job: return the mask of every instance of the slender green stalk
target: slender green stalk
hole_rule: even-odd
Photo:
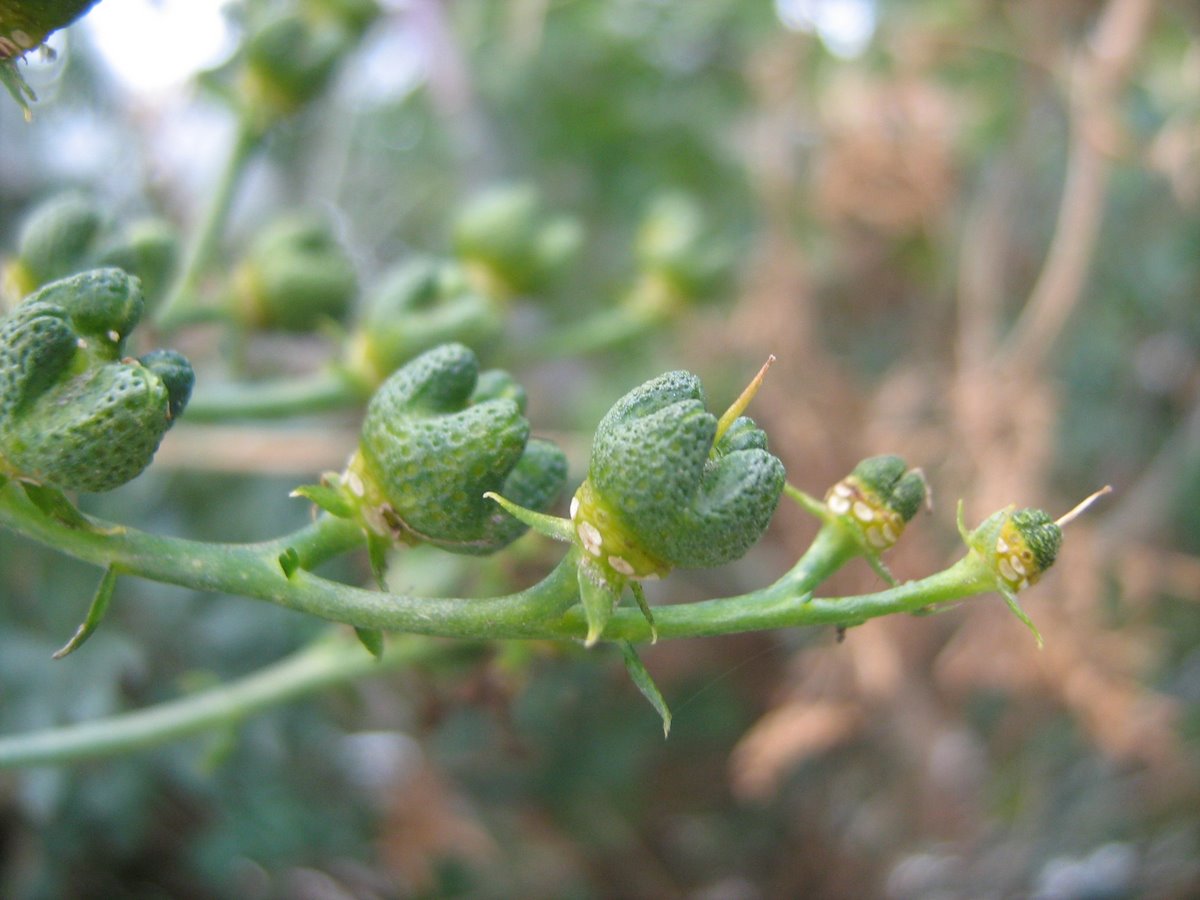
[[[254,127],[247,115],[243,114],[238,117],[236,133],[229,157],[210,198],[201,222],[192,236],[182,269],[155,314],[155,322],[161,328],[168,330],[193,319],[211,317],[211,311],[197,308],[197,296],[201,281],[214,256],[230,210],[242,173],[261,140],[261,131]]]
[[[381,659],[375,659],[351,638],[327,636],[280,661],[238,681],[145,709],[111,717],[26,734],[0,737],[0,769],[35,765],[58,764],[127,753],[203,732],[214,727],[231,726],[258,711],[334,685],[416,664],[434,655],[445,652],[445,646],[426,639],[411,638],[393,643]]]
[[[209,422],[248,419],[270,419],[297,416],[338,409],[365,403],[370,395],[349,378],[329,369],[300,378],[231,384],[198,392],[190,401],[187,408],[187,420],[191,422]]]
[[[199,590],[251,597],[356,627],[452,637],[486,637],[507,638],[543,636],[542,625],[576,599],[574,555],[570,553],[547,578],[527,590],[506,596],[477,600],[391,595],[344,585],[316,576],[302,568],[287,577],[279,557],[290,549],[296,549],[302,567],[362,540],[350,523],[326,517],[302,532],[264,543],[239,545],[207,543],[157,536],[95,520],[91,529],[74,527],[44,516],[13,482],[0,487],[0,524],[70,555],[101,566],[115,565],[124,573]]]
[[[303,568],[355,544],[351,524],[325,518],[297,534],[259,544],[240,545],[212,544],[146,534],[96,521],[91,529],[73,527],[45,516],[11,483],[0,489],[0,524],[83,560],[161,582],[266,600],[285,607],[362,628],[461,638],[583,638],[587,628],[580,611],[570,609],[578,598],[575,548],[543,581],[521,592],[487,599],[424,598],[375,592],[329,581],[301,568],[286,576],[279,556],[294,548]],[[975,553],[942,573],[871,595],[827,600],[810,599],[811,584],[847,553],[830,533],[815,544],[817,551],[769,587],[736,597],[663,607],[655,612],[660,638],[725,634],[760,629],[825,624],[853,625],[879,615],[922,608],[994,589],[995,576]],[[650,640],[649,626],[637,611],[618,611],[604,632],[603,639]]]

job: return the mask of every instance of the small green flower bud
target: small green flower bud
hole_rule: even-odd
[[[46,285],[0,321],[0,470],[30,481],[69,490],[105,492],[134,478],[150,463],[162,437],[186,402],[192,379],[191,368],[181,354],[165,351],[149,354],[140,361],[122,358],[124,341],[143,311],[137,280],[116,269],[100,269]]]
[[[312,330],[324,322],[343,319],[357,290],[357,279],[352,263],[323,222],[308,216],[289,216],[274,222],[256,237],[233,277],[233,315],[250,327],[302,332]]]
[[[901,457],[886,455],[865,459],[857,465],[851,474],[830,489],[825,499],[828,508],[859,531],[867,544],[875,551],[882,552],[895,544],[908,521],[912,519],[926,498],[927,490],[923,475],[918,470],[909,470]]]
[[[476,347],[487,343],[498,335],[502,322],[494,303],[472,289],[462,268],[455,264],[422,257],[402,264],[385,275],[380,284],[367,298],[366,313],[351,342],[346,366],[368,385],[378,385],[390,374],[422,352],[452,340]]]
[[[483,497],[491,490],[533,509],[545,509],[560,492],[566,477],[566,457],[551,443],[529,439],[530,428],[520,404],[504,379],[479,374],[476,356],[462,344],[448,344],[426,352],[393,374],[378,390],[368,406],[359,447],[340,483],[358,508],[365,527],[376,534],[410,543],[427,542],[454,552],[483,555],[502,548],[525,532],[526,526]]]
[[[536,190],[530,185],[511,185],[491,189],[478,197],[464,208],[454,225],[454,244],[456,251],[484,293],[499,297],[532,293],[542,289],[573,259],[582,242],[582,231],[577,221],[571,216],[550,216],[543,210]]]
[[[782,463],[766,450],[766,436],[749,418],[739,417],[720,435],[717,418],[705,410],[702,385],[692,373],[673,371],[643,384],[618,401],[599,424],[593,447],[588,477],[572,505],[572,519],[585,552],[622,575],[637,577],[664,573],[673,567],[711,567],[739,558],[760,538],[777,506],[785,480]]]
[[[44,284],[87,268],[103,226],[103,217],[94,202],[83,194],[73,191],[54,196],[34,208],[25,219],[20,230],[17,246],[17,257],[11,264],[8,279],[16,296],[25,296]]]

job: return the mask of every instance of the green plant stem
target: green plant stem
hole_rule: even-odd
[[[239,545],[213,544],[156,536],[95,521],[91,529],[73,527],[44,515],[11,482],[0,489],[0,524],[76,557],[103,566],[116,565],[121,572],[195,589],[252,597],[356,627],[458,638],[583,638],[587,630],[581,611],[571,608],[577,600],[576,552],[574,548],[544,580],[522,592],[486,599],[424,598],[375,592],[330,581],[301,568],[288,579],[278,559],[288,548],[295,549],[304,567],[357,541],[350,525],[326,517],[299,533],[259,544]],[[807,583],[844,550],[831,543],[819,552],[829,558],[803,563],[766,588],[735,597],[658,608],[656,618],[660,638],[714,635],[772,628],[827,624],[854,625],[876,616],[919,609],[994,589],[995,576],[975,552],[942,573],[871,595],[836,599],[811,599]],[[649,627],[638,611],[617,611],[602,638],[649,641]]]
[[[157,536],[93,520],[93,529],[73,527],[43,515],[11,481],[0,489],[0,524],[71,555],[100,566],[116,565],[121,572],[164,583],[267,600],[281,606],[358,627],[450,637],[543,637],[541,625],[574,601],[576,590],[574,558],[571,553],[539,584],[515,594],[481,600],[411,597],[370,591],[330,581],[302,569],[287,578],[278,558],[290,548],[296,549],[303,567],[362,540],[352,524],[327,517],[297,534],[257,544],[217,544]]]
[[[619,305],[596,313],[580,321],[554,328],[526,343],[518,344],[512,351],[512,358],[523,360],[530,358],[554,359],[571,357],[608,350],[645,336],[666,322],[669,316],[652,311]]]
[[[251,122],[246,113],[238,116],[234,142],[228,159],[214,188],[202,220],[191,238],[183,266],[163,301],[155,313],[154,320],[159,329],[170,330],[190,320],[211,318],[211,311],[197,307],[197,296],[202,279],[213,258],[222,233],[242,174],[249,160],[261,142],[262,134]]]
[[[233,420],[285,418],[344,408],[365,403],[370,396],[351,379],[331,370],[324,370],[302,378],[230,384],[198,392],[189,402],[185,416],[189,422],[212,422]]]
[[[334,685],[345,683],[360,677],[407,667],[446,651],[445,646],[426,639],[411,638],[393,642],[381,659],[375,660],[354,639],[338,635],[326,637],[243,679],[141,710],[102,719],[13,736],[0,737],[0,769],[35,765],[58,764],[127,753],[197,734],[213,727],[229,727],[258,711]]]
[[[548,577],[527,591],[488,600],[420,599],[364,591],[325,581],[301,569],[291,579],[283,578],[277,555],[291,548],[304,570],[362,543],[363,536],[353,524],[327,515],[285,538],[253,545],[210,545],[140,534],[127,529],[85,530],[45,517],[11,483],[0,488],[0,523],[94,563],[99,557],[132,573],[173,583],[254,596],[356,625],[485,639],[520,637],[581,639],[588,625],[578,599],[574,548]],[[71,762],[133,751],[236,722],[257,711],[357,677],[411,665],[446,647],[408,634],[392,642],[379,662],[346,638],[324,639],[244,679],[157,706],[96,721],[0,738],[0,768]],[[826,523],[798,562],[771,586],[735,597],[659,608],[655,615],[658,637],[704,637],[751,630],[830,624],[848,627],[888,613],[916,611],[994,589],[995,575],[973,550],[951,567],[933,576],[874,594],[830,599],[812,599],[811,591],[858,552],[851,537],[834,524]],[[638,609],[620,609],[608,620],[603,639],[641,642],[651,639],[650,625]]]

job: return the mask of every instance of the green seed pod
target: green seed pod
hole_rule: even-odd
[[[994,546],[996,571],[1004,582],[1015,592],[1035,583],[1055,562],[1062,540],[1062,530],[1044,511],[1036,509],[1023,509],[1012,513],[1000,529]]]
[[[337,66],[353,48],[380,10],[375,3],[362,0],[313,0],[294,10],[281,11],[273,10],[251,24],[244,45],[245,61],[245,94],[262,125],[268,125],[277,118],[291,114],[317,97],[328,85]]]
[[[0,60],[21,56],[28,51],[41,45],[49,34],[68,25],[87,11],[98,0],[0,0]]]
[[[708,231],[701,208],[691,196],[680,193],[659,195],[650,206],[638,232],[636,243],[637,259],[645,274],[662,281],[672,295],[687,300],[702,299],[713,295],[728,278],[733,260],[731,249],[717,241]]]
[[[357,278],[352,263],[323,222],[308,216],[290,216],[276,221],[257,235],[233,277],[232,313],[236,318],[251,327],[300,332],[311,331],[323,323],[343,319],[357,291]]]
[[[717,418],[705,410],[702,386],[694,374],[673,371],[643,384],[618,401],[600,423],[594,441],[588,477],[572,505],[572,519],[585,551],[620,575],[634,577],[665,574],[672,567],[711,567],[739,558],[760,538],[777,506],[785,482],[783,464],[766,449],[766,436],[749,418],[739,417],[720,435]]]
[[[393,374],[379,389],[368,406],[359,447],[341,482],[357,504],[365,526],[374,533],[409,543],[428,542],[451,551],[470,554],[490,554],[519,537],[527,527],[483,497],[485,492],[496,491],[524,506],[540,510],[549,505],[560,492],[566,477],[566,457],[551,443],[531,439],[522,406],[502,379],[479,375],[475,354],[461,344],[447,344],[424,353]]]
[[[477,346],[486,344],[499,334],[502,322],[494,303],[472,289],[462,268],[453,263],[422,257],[407,262],[386,273],[380,284],[367,298],[366,313],[351,341],[347,367],[366,384],[378,385],[390,374],[422,352],[451,341]]]
[[[107,241],[96,257],[95,265],[118,267],[139,278],[148,307],[164,294],[172,279],[180,256],[179,236],[174,226],[162,219],[146,218],[131,222],[115,237]]]
[[[826,504],[830,510],[855,528],[869,547],[876,551],[883,551],[894,545],[906,526],[926,500],[927,487],[923,474],[916,470],[909,470],[904,460],[897,456],[887,455],[865,459],[857,465],[850,475],[833,486],[826,495]]]
[[[144,310],[144,301],[138,280],[118,268],[101,268],[87,271],[47,284],[23,302],[34,304],[44,303],[58,307],[69,316],[72,328],[77,334],[86,339],[80,349],[97,354],[101,359],[114,360],[120,356],[126,338],[140,320]]]
[[[79,271],[88,266],[103,226],[103,218],[98,208],[89,198],[78,192],[68,192],[52,197],[34,208],[23,221],[17,243],[17,258],[13,262],[9,276],[18,296],[24,296],[46,283]]]
[[[142,312],[142,301],[136,280],[115,268],[87,272],[45,286],[0,321],[0,466],[5,472],[32,481],[69,490],[105,492],[134,478],[150,463],[162,437],[186,403],[192,380],[191,368],[181,355],[167,351],[149,354],[140,361],[122,358],[124,340]]]
[[[543,210],[536,190],[528,185],[510,185],[491,189],[470,202],[459,215],[453,229],[454,248],[484,293],[499,297],[532,293],[544,288],[574,257],[582,243],[582,231],[577,221],[571,216],[550,216]]]

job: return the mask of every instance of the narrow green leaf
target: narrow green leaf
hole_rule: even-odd
[[[290,580],[295,573],[300,567],[300,558],[295,548],[289,547],[278,557],[278,561],[283,572],[286,578]]]
[[[70,527],[90,530],[90,524],[63,492],[57,488],[28,482],[21,482],[23,490],[32,503],[44,514],[61,522]]]
[[[32,118],[32,113],[28,102],[37,100],[36,94],[24,79],[18,68],[15,60],[6,59],[0,61],[0,81],[13,99],[21,109],[26,122],[30,122]]]
[[[290,495],[294,497],[303,497],[313,503],[321,509],[337,517],[349,519],[353,517],[353,507],[350,502],[341,491],[334,487],[321,484],[303,485],[294,489]]]
[[[1016,594],[1010,590],[998,586],[998,590],[1004,598],[1010,609],[1017,617],[1030,631],[1034,636],[1039,649],[1044,648],[1044,641],[1040,632],[1027,613],[1023,610],[1018,601]]]
[[[355,632],[359,640],[371,655],[377,659],[381,659],[384,651],[384,639],[383,632],[378,629],[356,627]]]
[[[869,565],[882,580],[891,587],[897,586],[898,582],[882,560],[880,555],[877,551],[866,549],[863,556]]]
[[[652,611],[647,601],[642,585],[636,581],[630,581],[632,592],[639,607],[650,628],[651,634],[651,644],[657,643],[658,635],[656,625]]]
[[[601,635],[620,596],[607,582],[601,570],[587,560],[583,560],[578,567],[578,581],[581,599],[588,625],[585,646],[590,647],[594,645]]]
[[[632,644],[622,640],[620,643],[627,671],[635,685],[659,714],[663,725],[664,738],[669,737],[671,721],[671,714],[666,702],[654,681],[637,654]]]
[[[535,531],[550,538],[568,543],[574,541],[574,530],[570,520],[537,512],[514,503],[494,492],[486,492],[483,496],[496,502],[508,513]]]
[[[115,590],[117,579],[117,571],[111,565],[105,572],[93,598],[85,619],[68,642],[52,655],[54,659],[62,659],[80,647],[96,629],[105,615]]]
[[[367,541],[369,561],[372,573],[380,590],[387,591],[386,575],[388,560],[388,554],[392,545],[387,539],[374,533],[369,533]]]

